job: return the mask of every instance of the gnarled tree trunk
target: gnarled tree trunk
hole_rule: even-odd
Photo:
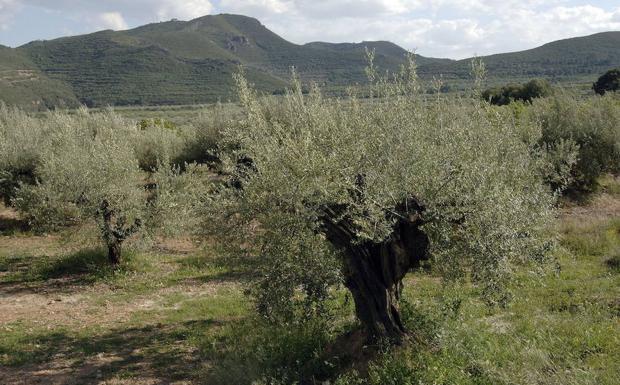
[[[111,208],[109,202],[104,199],[101,204],[98,213],[102,218],[101,229],[103,238],[108,248],[108,258],[111,265],[118,266],[121,261],[121,257],[122,243],[129,237],[138,231],[142,225],[141,219],[136,219],[134,223],[130,226],[126,226],[126,219],[124,216],[116,217],[116,213],[114,209]]]
[[[110,264],[115,265],[115,266],[120,264],[121,256],[121,249],[122,243],[120,242],[116,242],[112,241],[114,242],[108,244],[108,258],[110,262]]]
[[[420,228],[423,223],[420,216],[424,209],[415,198],[410,198],[388,214],[396,217],[396,223],[390,237],[382,242],[360,241],[356,235],[354,226],[348,218],[333,220],[341,217],[342,208],[335,207],[324,209],[323,226],[326,237],[333,245],[343,253],[345,285],[352,293],[358,318],[366,329],[369,339],[374,340],[386,339],[397,344],[402,342],[407,333],[400,316],[399,303],[402,287],[402,280],[409,270],[420,265],[420,262],[428,258],[429,238]]]

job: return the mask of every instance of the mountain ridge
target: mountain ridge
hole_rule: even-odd
[[[365,82],[365,47],[375,50],[377,67],[396,72],[405,61],[406,50],[390,41],[366,41],[358,43],[340,43],[312,42],[300,45],[288,41],[271,31],[256,19],[238,14],[209,15],[187,21],[174,20],[149,24],[123,31],[104,30],[89,34],[34,41],[15,48],[0,46],[0,83],[1,99],[8,103],[42,108],[73,107],[82,104],[98,106],[190,104],[205,103],[234,98],[233,72],[242,64],[250,81],[260,90],[267,93],[280,93],[288,84],[292,66],[303,80],[321,83],[330,92],[341,92],[348,85]],[[482,57],[487,66],[490,78],[503,81],[543,76],[556,82],[580,78],[588,81],[611,67],[620,66],[620,32],[605,32],[584,37],[559,40],[532,49]],[[441,75],[447,81],[456,84],[469,78],[470,59],[454,60],[416,55],[420,76],[427,79]],[[29,82],[15,79],[30,73]]]

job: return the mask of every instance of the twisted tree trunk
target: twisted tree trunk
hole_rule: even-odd
[[[354,226],[348,218],[333,220],[341,217],[342,208],[335,207],[324,209],[323,226],[326,237],[333,245],[343,253],[345,285],[351,292],[354,300],[357,316],[363,325],[370,340],[386,339],[396,344],[402,343],[407,333],[402,321],[398,305],[403,285],[402,280],[409,270],[420,265],[420,262],[428,258],[429,238],[420,228],[423,223],[420,216],[424,209],[415,198],[409,198],[388,215],[392,215],[397,219],[394,229],[389,238],[381,242],[360,241],[356,235]]]
[[[108,249],[108,258],[111,265],[118,266],[121,261],[121,255],[122,245],[125,240],[136,232],[141,228],[142,224],[141,219],[136,219],[132,225],[128,226],[126,224],[126,219],[123,215],[117,218],[115,210],[111,208],[109,202],[104,199],[101,204],[98,213],[102,218],[101,227],[102,237],[106,244]]]
[[[121,258],[121,249],[122,243],[113,241],[113,242],[108,244],[108,257],[110,264],[114,265],[115,266],[120,264]]]

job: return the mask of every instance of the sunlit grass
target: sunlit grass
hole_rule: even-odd
[[[0,324],[0,365],[25,377],[59,362],[72,368],[95,367],[93,371],[80,374],[81,383],[95,383],[102,380],[135,382],[153,378],[211,384],[260,384],[279,379],[288,384],[301,378],[339,378],[337,384],[476,384],[615,385],[620,367],[616,358],[620,356],[620,275],[615,261],[618,257],[620,222],[610,211],[617,197],[615,178],[602,183],[605,195],[569,212],[558,221],[561,249],[557,254],[559,268],[544,275],[522,268],[511,285],[512,301],[504,308],[486,306],[479,298],[477,289],[468,284],[443,285],[439,279],[426,272],[416,272],[407,277],[403,315],[417,339],[410,346],[384,352],[362,373],[350,370],[352,365],[333,355],[323,355],[326,348],[354,326],[351,300],[342,292],[333,304],[338,328],[330,330],[320,324],[271,326],[253,316],[252,304],[243,293],[245,280],[197,251],[181,254],[129,250],[120,269],[108,270],[104,253],[96,249],[77,252],[63,252],[58,240],[46,240],[58,251],[42,256],[39,248],[23,247],[18,255],[6,248],[17,240],[27,242],[29,236],[13,235],[0,244],[0,284],[4,288],[20,287],[30,294],[49,289],[49,283],[69,279],[72,286],[65,287],[62,295],[80,295],[73,311],[81,313],[87,321],[77,324],[61,324],[50,311],[47,319],[24,318]]]

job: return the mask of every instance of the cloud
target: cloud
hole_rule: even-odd
[[[128,26],[122,15],[118,12],[106,12],[98,15],[97,19],[99,23],[99,27],[103,29],[124,30],[128,28]]]
[[[19,0],[0,0],[0,30],[4,30],[8,29],[12,21],[14,16],[19,10],[21,6]]]
[[[226,12],[246,14],[257,16],[267,16],[273,14],[282,15],[286,13],[288,17],[300,17],[314,19],[333,19],[344,18],[373,17],[402,14],[413,10],[421,3],[417,0],[315,0],[311,1],[303,0],[220,0],[218,8]]]
[[[403,14],[412,10],[414,3],[403,0],[343,0],[339,1],[325,0],[316,0],[311,2],[305,1],[296,1],[295,4],[299,13],[315,18],[325,19],[329,19],[345,17],[349,18],[366,17],[374,17]]]
[[[187,19],[191,19],[203,16],[211,13],[213,6],[209,0],[190,0],[186,1],[170,0],[159,0],[155,6],[156,14],[160,20],[167,20],[172,18]]]
[[[206,15],[212,12],[213,6],[210,0],[129,0],[108,0],[104,1],[82,0],[19,0],[20,3],[45,9],[74,13],[89,14],[118,13],[124,18],[145,19],[149,21],[161,21],[173,18],[186,19],[190,19]]]
[[[296,15],[297,11],[295,8],[295,1],[287,0],[248,0],[244,1],[232,0],[220,0],[218,8],[221,12],[235,13],[247,15],[251,15],[255,17],[266,17],[278,15],[284,15],[288,17]]]
[[[123,29],[157,21],[163,21],[175,18],[186,20],[214,13],[237,13],[258,18],[261,22],[284,38],[299,44],[317,40],[334,42],[372,40],[390,40],[408,49],[417,48],[420,55],[458,58],[531,48],[555,40],[609,30],[620,30],[620,7],[610,1],[596,3],[581,0],[128,0],[0,0],[0,29],[7,28],[20,8],[34,7],[53,12],[56,19],[71,21],[71,28],[81,33],[103,28]],[[39,38],[50,38],[51,31],[41,30]]]
[[[417,48],[420,54],[429,56],[459,58],[532,48],[554,40],[585,35],[602,31],[620,30],[620,9],[607,9],[590,5],[567,6],[565,0],[470,0],[368,1],[356,6],[350,0],[305,2],[280,0],[290,8],[286,14],[270,13],[268,7],[262,9],[261,22],[284,37],[298,43],[318,40],[334,42],[372,40],[390,40],[408,49]],[[235,1],[237,8],[243,8],[244,1]]]
[[[485,35],[485,31],[479,26],[477,21],[469,19],[459,19],[455,20],[447,20],[434,23],[432,28],[428,32],[426,36],[431,39],[430,43],[436,43],[448,46],[456,46],[475,43],[484,39]]]

